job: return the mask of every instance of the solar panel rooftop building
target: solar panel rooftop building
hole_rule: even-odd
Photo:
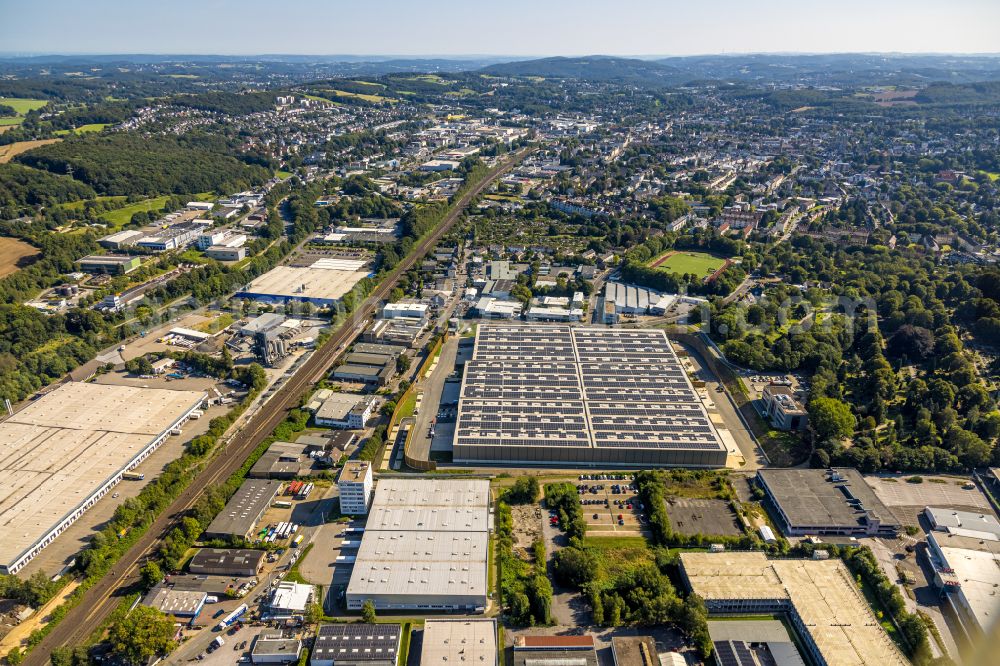
[[[584,465],[722,467],[726,464],[727,451],[663,331],[555,326],[481,325],[477,332],[472,359],[466,363],[454,440],[454,461],[466,462]]]
[[[310,662],[310,666],[396,666],[401,635],[401,624],[322,624],[319,628],[314,644]]]

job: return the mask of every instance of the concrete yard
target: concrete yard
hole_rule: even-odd
[[[923,483],[911,483],[906,480],[910,475],[892,477],[866,476],[865,478],[876,494],[888,506],[943,506],[955,508],[968,507],[972,510],[981,509],[990,509],[990,505],[985,495],[976,487],[965,488],[972,483],[968,478],[940,476],[921,476]]]
[[[675,498],[667,500],[667,511],[672,528],[681,534],[690,535],[698,534],[728,536],[741,536],[743,532],[738,525],[737,518],[731,509],[727,501],[720,499],[701,499]]]

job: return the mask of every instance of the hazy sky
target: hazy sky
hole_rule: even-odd
[[[631,55],[769,52],[837,52],[860,51],[1000,53],[1000,0],[610,0],[277,0],[0,0],[0,52],[166,53],[260,54],[264,53],[445,55],[468,54],[530,55],[569,55],[600,54]]]

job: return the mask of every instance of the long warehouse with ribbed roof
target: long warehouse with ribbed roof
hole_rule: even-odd
[[[16,573],[90,508],[133,468],[152,453],[205,400],[205,393],[71,382],[59,386],[0,423],[0,528],[3,538],[0,548],[0,573]]]

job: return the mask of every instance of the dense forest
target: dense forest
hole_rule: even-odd
[[[58,175],[17,164],[0,164],[0,218],[13,218],[18,216],[23,208],[42,205],[47,206],[59,203],[91,198],[95,196],[94,190],[85,184],[64,175]]]
[[[262,92],[241,94],[221,92],[213,92],[191,95],[181,95],[171,99],[171,104],[179,106],[235,116],[245,115],[272,110],[275,104],[277,93],[273,92]]]
[[[43,146],[17,156],[18,162],[57,174],[71,173],[74,178],[85,183],[102,195],[185,193],[212,191],[236,191],[265,182],[272,174],[265,168],[244,163],[224,152],[226,146],[222,140],[196,137],[182,139],[168,136],[145,137],[125,133],[105,135],[91,135],[69,138],[62,142]]]

